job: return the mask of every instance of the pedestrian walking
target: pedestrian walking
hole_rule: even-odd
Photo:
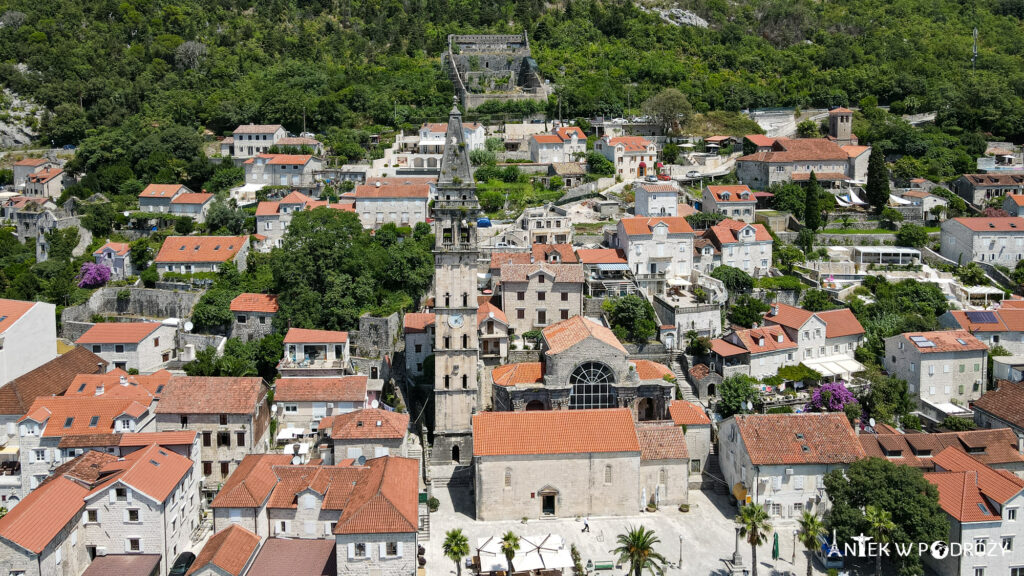
[[[582,532],[590,532],[589,520],[589,516],[587,516],[584,520],[584,526],[582,530]]]

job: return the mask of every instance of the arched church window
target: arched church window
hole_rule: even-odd
[[[586,362],[577,367],[570,376],[569,381],[572,388],[569,409],[586,409],[607,408],[614,407],[611,389],[615,382],[615,376],[611,369],[603,363],[597,362]]]
[[[506,468],[505,472],[504,481],[504,486],[507,487],[511,487],[512,479],[512,474],[511,469],[507,468]]]
[[[461,378],[462,378],[462,388],[467,390],[468,386],[468,375],[464,374],[463,374]]]

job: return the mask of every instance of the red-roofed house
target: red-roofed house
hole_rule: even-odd
[[[662,217],[681,216],[678,212],[679,203],[678,188],[672,181],[652,183],[644,182],[635,184],[633,188],[635,199],[635,215],[639,217]]]
[[[1003,204],[1003,209],[1011,216],[1021,217],[1024,216],[1024,193],[1015,194],[1007,195]]]
[[[575,126],[566,126],[555,129],[550,133],[532,135],[529,140],[530,160],[535,163],[548,164],[562,162],[569,162],[578,161],[586,152],[587,138],[581,129]]]
[[[863,342],[865,331],[850,309],[846,308],[819,312],[813,312],[781,303],[773,303],[769,312],[765,317],[766,325],[781,326],[788,336],[798,347],[796,363],[801,363],[818,372],[828,379],[838,378],[847,380],[855,373],[865,368],[854,360],[855,351]]]
[[[800,138],[796,139],[778,138],[766,149],[759,146],[757,151],[737,159],[737,174],[741,182],[755,189],[764,190],[776,183],[807,180],[812,171],[824,186],[849,179],[866,182],[866,160],[870,154],[870,147],[858,147],[847,151],[836,141],[824,138]]]
[[[481,520],[508,520],[520,518],[556,517],[567,518],[595,515],[632,516],[653,502],[665,506],[687,503],[688,494],[688,456],[686,440],[679,426],[635,423],[629,409],[615,408],[600,410],[549,410],[514,412],[480,412],[473,417],[476,517]]]
[[[222,266],[232,263],[241,271],[245,271],[249,246],[249,235],[239,236],[171,236],[165,239],[158,254],[154,260],[160,273],[176,272],[186,274],[201,272],[218,272]]]
[[[350,412],[369,406],[372,401],[377,399],[378,391],[367,392],[367,375],[350,375],[333,377],[280,377],[275,383],[275,393],[274,400],[278,407],[279,430],[290,428],[302,429],[304,434],[315,434],[322,418]]]
[[[13,183],[15,187],[19,192],[23,191],[30,176],[40,171],[59,168],[60,166],[57,162],[48,158],[24,158],[13,163]]]
[[[279,310],[277,295],[250,293],[242,293],[231,301],[230,309],[234,317],[230,336],[247,341],[260,339],[273,332],[273,320]]]
[[[111,279],[122,279],[135,274],[131,261],[131,251],[129,243],[113,242],[108,242],[96,250],[93,255],[97,264],[102,265],[111,270]]]
[[[483,300],[477,310],[477,323],[481,357],[488,361],[495,361],[499,363],[504,363],[508,356],[510,324],[503,310],[489,299],[481,298]]]
[[[669,416],[673,424],[681,428],[685,436],[689,458],[689,472],[695,476],[690,479],[697,481],[699,486],[700,477],[706,465],[711,449],[711,422],[705,410],[700,404],[681,400],[673,400],[669,407]]]
[[[631,271],[640,286],[646,288],[652,293],[662,293],[667,277],[688,276],[693,266],[695,233],[684,217],[645,217],[624,218],[619,221],[616,236],[616,247],[625,253]]]
[[[752,224],[728,218],[708,228],[702,235],[703,242],[695,242],[694,267],[704,273],[709,273],[716,267],[723,265],[738,268],[756,277],[766,275],[770,269],[772,258],[773,239],[763,224]]]
[[[277,367],[282,376],[344,376],[350,365],[350,344],[348,332],[294,328],[290,328],[284,337],[285,355]]]
[[[726,419],[719,426],[719,456],[723,476],[737,500],[762,505],[773,519],[799,518],[802,511],[809,511],[820,515],[829,507],[829,501],[824,491],[824,476],[834,470],[845,470],[852,462],[865,458],[865,452],[845,415],[841,413],[809,413],[805,414],[758,414],[736,415]]]
[[[62,477],[50,482],[29,494],[16,506],[10,507],[9,511],[0,521],[0,566],[9,575],[30,575],[34,576],[53,575],[70,576],[80,574],[90,562],[83,542],[79,542],[84,506],[83,498],[89,493],[89,489],[72,480]]]
[[[243,162],[245,173],[245,185],[280,186],[289,186],[294,189],[309,190],[316,188],[317,184],[314,174],[322,168],[322,161],[315,156],[299,154],[259,154]]]
[[[968,202],[977,206],[982,206],[989,200],[1002,196],[1024,194],[1024,174],[1016,173],[1001,174],[997,172],[985,174],[964,174],[952,183],[953,191]]]
[[[291,463],[292,456],[282,454],[250,454],[245,456],[221,487],[209,506],[213,511],[214,530],[218,532],[235,523],[265,538],[270,534],[267,518],[266,504],[277,481],[277,477],[273,471],[273,466],[285,466]]]
[[[885,339],[885,355],[883,365],[890,374],[907,381],[910,396],[916,400],[922,413],[939,424],[947,415],[963,415],[970,403],[981,397],[985,390],[987,380],[987,346],[967,330],[950,330],[926,332],[905,333]]]
[[[186,573],[187,576],[243,576],[254,562],[261,545],[261,537],[237,524],[232,524],[223,530],[212,535],[203,547]]]
[[[940,237],[940,249],[941,255],[962,265],[975,261],[1012,268],[1024,257],[1024,217],[963,217],[949,219],[942,223]]]
[[[946,312],[939,319],[942,326],[955,329],[967,330],[980,340],[991,347],[998,345],[1005,348],[1015,355],[1024,354],[1024,308],[1015,308],[1015,301],[1005,300],[999,304],[999,309],[973,311],[953,310]]]
[[[184,194],[193,194],[193,191],[181,184],[162,184],[150,183],[139,195],[139,210],[143,212],[160,213],[172,213],[171,201],[175,198]]]
[[[76,344],[83,346],[104,359],[112,366],[125,371],[135,369],[142,373],[149,373],[159,370],[176,355],[174,339],[176,330],[175,326],[156,322],[102,323],[95,324],[76,340]]]
[[[39,170],[28,175],[26,179],[23,194],[29,197],[57,199],[61,194],[64,188],[64,171],[58,167],[52,167]]]
[[[423,361],[432,354],[433,348],[435,313],[430,312],[424,313],[408,313],[403,317],[406,369],[407,373],[414,376],[423,375]]]
[[[625,179],[642,178],[649,174],[656,174],[657,150],[655,144],[645,138],[637,136],[625,136],[613,137],[605,136],[595,142],[594,151],[601,154],[615,165],[616,174]]]
[[[250,158],[265,152],[284,138],[288,136],[286,129],[279,124],[265,125],[245,124],[237,127],[233,132],[228,143],[227,139],[221,142],[222,154],[237,159]]]
[[[369,229],[376,229],[388,222],[400,227],[412,227],[421,222],[426,222],[428,215],[428,202],[432,194],[434,184],[428,181],[416,180],[403,181],[399,179],[386,179],[370,184],[357,185],[353,193],[345,196],[355,198],[355,209],[364,228]]]
[[[935,472],[924,473],[925,478],[938,488],[940,505],[950,520],[950,541],[975,552],[937,560],[927,554],[923,555],[926,564],[938,574],[1012,574],[1016,568],[1024,564],[1024,553],[1019,546],[1019,516],[1024,505],[1024,481],[1011,474],[995,470],[954,448],[947,448],[933,457]]]
[[[571,243],[573,234],[572,221],[565,208],[551,204],[542,206],[526,208],[516,221],[515,226],[506,233],[506,237],[514,235],[522,237],[516,242],[509,243],[512,246],[531,246],[537,244],[564,244]]]
[[[57,355],[55,309],[53,304],[4,299],[0,299],[0,385],[4,385],[18,377],[54,359]]]
[[[709,213],[719,213],[736,220],[742,221],[746,223],[753,223],[756,204],[756,199],[753,192],[745,185],[709,185],[704,187],[702,195],[703,202],[702,207],[702,212]]]
[[[358,459],[362,457],[367,460],[387,455],[407,456],[408,443],[411,438],[409,431],[410,418],[408,414],[375,408],[362,408],[357,410],[325,417],[319,424],[319,428],[326,441],[321,447],[321,455],[325,462],[339,463],[346,459]]]

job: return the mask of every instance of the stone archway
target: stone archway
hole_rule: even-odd
[[[715,396],[716,392],[716,387],[714,383],[710,383],[707,387],[707,397],[710,398]]]
[[[675,334],[671,333],[667,333],[664,338],[664,342],[665,346],[669,349],[675,349]]]
[[[658,420],[655,408],[655,401],[651,398],[641,398],[637,404],[637,419],[640,421]]]
[[[543,401],[539,400],[531,400],[526,404],[525,409],[527,411],[541,411],[546,409]]]
[[[451,454],[452,462],[456,463],[460,463],[460,447],[457,445],[453,445],[451,450]]]

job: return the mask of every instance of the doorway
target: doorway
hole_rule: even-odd
[[[555,494],[542,494],[542,515],[547,516],[555,516]]]
[[[460,450],[458,444],[452,447],[451,454],[452,460],[455,464],[460,462]]]
[[[544,410],[544,403],[539,400],[532,400],[526,404],[525,409],[527,411],[535,411]]]

